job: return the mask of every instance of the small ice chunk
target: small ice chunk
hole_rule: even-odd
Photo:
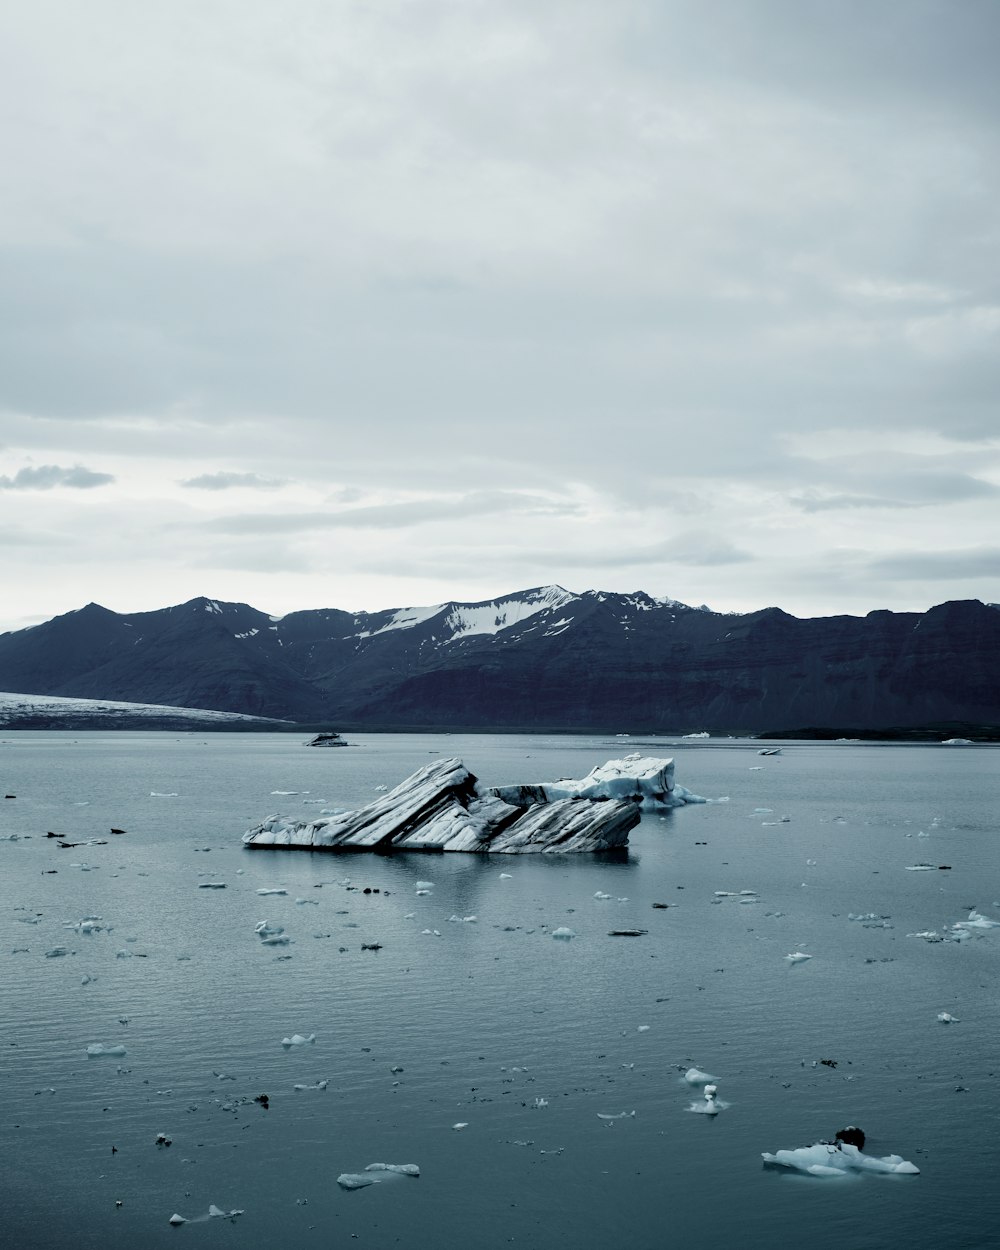
[[[622,1111],[618,1113],[596,1113],[598,1118],[606,1122],[621,1120],[629,1118],[634,1118],[637,1112],[633,1110],[629,1112]]]
[[[365,1171],[367,1173],[381,1171],[391,1172],[409,1176],[417,1177],[420,1173],[419,1165],[413,1164],[393,1164],[377,1162],[366,1166]]]
[[[337,1177],[337,1184],[347,1190],[355,1190],[378,1183],[379,1178],[370,1174],[360,1173],[343,1173]]]
[[[944,1010],[937,1015],[937,1020],[943,1023],[949,1024],[950,1023],[959,1023],[960,1020]]]
[[[98,1057],[102,1056],[121,1057],[126,1055],[127,1051],[125,1046],[120,1044],[112,1045],[107,1045],[99,1043],[92,1043],[87,1046],[86,1052],[89,1057]]]
[[[684,1074],[684,1080],[691,1085],[706,1085],[716,1081],[715,1077],[695,1067],[691,1067]]]
[[[314,1044],[316,1039],[315,1032],[307,1036],[297,1033],[288,1037],[282,1038],[281,1045],[286,1048],[308,1044]]]
[[[459,1131],[464,1129],[468,1127],[468,1122],[456,1122],[451,1126],[453,1130]]]
[[[434,883],[429,881],[419,880],[416,883],[415,887],[417,891],[427,891],[434,888]]]
[[[287,889],[283,888],[258,888],[256,892],[258,896],[281,895],[287,895]]]
[[[173,1226],[179,1226],[188,1222],[186,1218],[175,1212],[169,1219],[169,1223]]]
[[[555,939],[569,941],[577,936],[573,930],[564,926],[553,930],[551,936]]]
[[[508,873],[502,873],[498,874],[500,879],[512,879],[512,874]]]
[[[786,960],[792,963],[802,962],[812,958],[812,956],[800,951],[795,951],[785,956]]]

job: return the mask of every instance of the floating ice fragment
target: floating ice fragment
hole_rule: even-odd
[[[551,936],[555,939],[569,941],[577,936],[573,930],[564,926],[562,926],[552,931]]]
[[[87,1046],[86,1052],[89,1058],[105,1056],[116,1057],[121,1057],[126,1055],[127,1051],[124,1045],[119,1044],[113,1045],[107,1045],[99,1043],[92,1043]]]
[[[597,891],[593,896],[595,899],[606,900],[610,899],[612,896],[608,893]]]
[[[958,922],[952,927],[959,930],[964,929],[990,929],[1000,927],[1000,921],[994,921],[974,910],[969,913],[967,920]]]
[[[296,1084],[292,1087],[295,1091],[318,1090],[326,1090],[329,1083],[328,1079],[323,1079],[312,1085],[304,1084]]]
[[[354,1190],[369,1186],[378,1183],[379,1178],[373,1175],[361,1173],[355,1174],[344,1173],[337,1177],[337,1184],[347,1190]]]
[[[150,792],[150,797],[179,797],[177,792],[154,792]]]
[[[716,1081],[715,1077],[695,1067],[691,1067],[684,1074],[684,1080],[691,1085],[706,1085]]]
[[[393,1164],[377,1162],[366,1166],[365,1173],[370,1172],[385,1171],[414,1177],[419,1176],[420,1172],[419,1166],[415,1164]]]
[[[462,1130],[468,1127],[468,1122],[456,1122],[451,1126],[454,1131]]]
[[[536,1097],[533,1106],[538,1109],[546,1107],[549,1105],[548,1099],[541,1097]]]
[[[785,956],[786,960],[792,963],[802,962],[811,959],[813,956],[800,951],[796,951]]]
[[[845,1143],[833,1143],[821,1142],[812,1146],[789,1150],[780,1150],[772,1154],[764,1152],[761,1157],[766,1164],[780,1165],[816,1176],[831,1177],[842,1176],[851,1171],[868,1171],[899,1174],[919,1174],[919,1168],[895,1154],[881,1158],[864,1155],[856,1146]]]
[[[283,888],[258,888],[256,892],[258,896],[280,895],[278,896],[287,895],[287,889]]]
[[[299,791],[291,790],[274,790],[269,793],[273,796],[290,796],[299,794]]]
[[[389,787],[385,784],[381,784],[374,787],[374,791],[378,793],[383,793],[388,791]]]
[[[188,1222],[186,1218],[175,1212],[170,1218],[168,1222],[173,1226],[179,1226]]]
[[[933,870],[934,866],[928,863],[918,863],[918,864],[906,866],[906,870],[911,871],[928,871]]]
[[[500,879],[512,879],[512,874],[506,873],[500,873],[499,876]]]
[[[606,1122],[610,1122],[630,1118],[636,1117],[636,1110],[629,1112],[622,1111],[614,1114],[610,1113],[597,1113],[598,1118]]]
[[[296,1033],[290,1037],[282,1038],[281,1045],[286,1048],[308,1044],[313,1044],[316,1039],[315,1033],[306,1036]]]
[[[703,1095],[704,1101],[690,1104],[688,1110],[695,1113],[711,1115],[715,1115],[731,1106],[728,1102],[717,1099],[717,1086],[713,1084],[706,1084]]]
[[[434,888],[434,883],[429,881],[418,880],[415,885],[416,891],[428,891]]]
[[[959,1023],[960,1020],[944,1010],[937,1015],[937,1020],[943,1023],[949,1024],[950,1023]]]

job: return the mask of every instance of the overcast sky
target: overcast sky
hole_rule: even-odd
[[[779,605],[800,616],[925,608],[951,598],[1000,599],[1000,74],[1000,5],[994,0],[181,0],[10,0],[0,11],[0,534],[4,573],[0,629],[15,629],[95,601],[121,612],[159,608],[203,594],[281,613],[312,606],[363,609],[489,598],[534,585],[645,591],[727,611]]]

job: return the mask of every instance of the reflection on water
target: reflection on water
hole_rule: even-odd
[[[907,934],[946,929],[973,909],[1000,919],[994,821],[997,751],[788,743],[780,757],[758,758],[756,743],[689,743],[511,736],[357,735],[350,750],[316,752],[289,735],[20,734],[0,743],[3,789],[0,841],[0,958],[3,968],[5,1244],[20,1247],[169,1245],[182,1236],[241,1246],[327,1247],[334,1237],[373,1247],[661,1247],[667,1239],[690,1246],[977,1246],[999,1213],[980,1138],[998,1109],[995,1069],[997,929],[960,943],[919,941]],[[627,748],[676,756],[678,783],[726,802],[645,815],[626,853],[590,857],[330,856],[242,849],[241,833],[265,816],[363,805],[435,754],[455,754],[495,785],[581,775]],[[809,1145],[851,1123],[863,1126],[872,1155],[901,1154],[921,1167],[920,1177],[867,1176],[843,1186],[764,1170],[760,1153]],[[347,1191],[336,1180],[376,1162],[419,1165],[420,1177]],[[714,1075],[722,1114],[687,1114],[704,1100],[683,1077],[695,1065]],[[212,1206],[245,1215],[171,1229],[172,1213],[201,1218]],[[271,946],[256,931],[262,920],[290,940]]]

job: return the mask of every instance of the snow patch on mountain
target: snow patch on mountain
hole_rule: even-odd
[[[521,597],[507,598],[474,605],[454,605],[448,615],[445,622],[452,634],[451,641],[472,635],[493,635],[519,624],[545,610],[559,609],[577,600],[577,596],[571,594],[558,586],[548,586]]]
[[[446,642],[473,635],[493,635],[519,624],[546,610],[558,609],[569,603],[577,601],[578,597],[557,586],[548,586],[522,594],[475,604],[450,603],[419,607],[409,607],[396,610],[378,628],[360,631],[355,637],[368,638],[394,631],[413,628],[439,615],[445,614],[443,621],[445,636],[441,640]]]
[[[439,604],[425,607],[410,607],[397,609],[385,624],[376,629],[359,632],[356,636],[360,638],[374,637],[381,634],[398,630],[412,628],[440,613],[445,609],[446,605]]]

